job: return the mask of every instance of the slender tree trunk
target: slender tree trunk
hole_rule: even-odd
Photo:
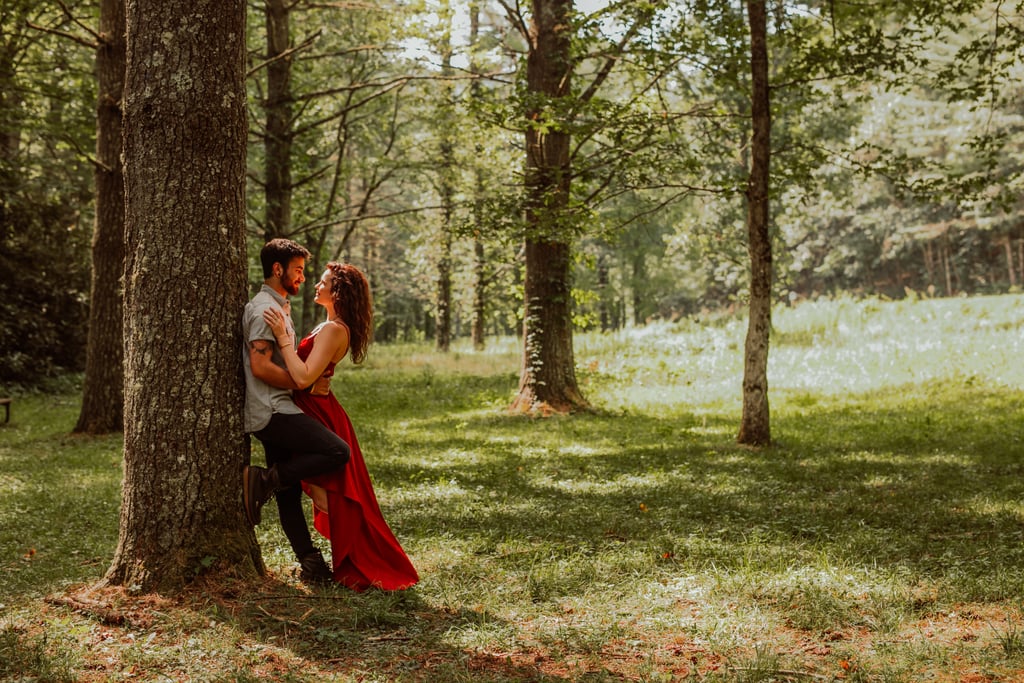
[[[525,241],[524,316],[524,349],[518,393],[511,407],[512,411],[527,412],[546,411],[567,412],[587,405],[577,385],[572,337],[571,264],[571,244],[564,223],[569,200],[570,180],[570,135],[553,112],[558,99],[569,95],[573,67],[570,50],[572,0],[534,0],[527,67],[527,88],[534,98],[527,112],[525,186],[527,235]],[[557,120],[543,121],[553,115]],[[553,101],[545,107],[544,100]]]
[[[96,142],[97,165],[94,173],[96,202],[92,247],[92,268],[87,352],[82,404],[74,432],[97,434],[120,431],[123,427],[124,390],[123,341],[124,207],[124,181],[121,157],[122,139],[122,104],[125,74],[125,0],[103,0],[100,7],[99,32],[103,39],[95,58],[98,86]]]
[[[452,236],[450,224],[451,218],[450,206],[446,206],[443,211],[439,260],[437,264],[436,299],[435,321],[436,331],[436,350],[447,353],[450,349],[452,333],[452,256],[451,252],[452,244]],[[443,203],[452,201],[450,194],[446,199],[443,194],[442,199]]]
[[[1018,265],[1020,272],[1020,276],[1023,283],[1024,281],[1024,239],[1020,239],[1022,240],[1017,240],[1018,256]]]
[[[933,250],[931,241],[927,241],[922,244],[922,251],[926,274],[929,286],[934,283],[935,279],[932,254]]]
[[[484,245],[479,233],[474,238],[474,274],[473,297],[473,309],[471,333],[473,348],[478,351],[485,350],[486,324],[486,298],[487,276],[487,264]],[[477,200],[475,212],[482,213],[482,202]]]
[[[267,50],[267,94],[264,102],[265,126],[264,152],[265,156],[265,196],[264,239],[268,240],[278,237],[292,237],[292,203],[294,188],[292,173],[292,162],[294,131],[294,101],[291,89],[292,59],[285,54],[292,47],[290,22],[292,9],[296,3],[287,0],[265,0],[264,12]],[[293,310],[297,315],[296,327],[302,334],[312,328],[316,309],[314,285],[320,276],[319,259],[320,250],[308,243],[316,237],[312,235],[303,241],[314,257],[307,265],[306,272],[307,281],[301,292],[301,310]]]
[[[266,0],[265,8],[267,51],[266,57],[270,62],[267,67],[267,95],[265,103],[265,224],[265,240],[289,235],[291,224],[292,181],[291,170],[293,107],[290,84],[291,80],[291,60],[280,56],[290,48],[290,8],[292,3],[285,0]]]
[[[452,239],[454,211],[455,175],[454,142],[452,138],[454,122],[454,94],[451,81],[442,81],[442,99],[439,109],[440,132],[441,136],[439,154],[439,189],[441,208],[440,240],[437,267],[435,323],[436,327],[436,350],[447,353],[451,347],[452,324]],[[452,17],[450,4],[444,0],[441,11],[446,22],[446,29],[440,46],[442,54],[442,76],[449,77],[453,74],[451,37]]]
[[[905,276],[902,267],[901,257],[897,255],[894,260],[895,262],[896,272],[897,288],[893,295],[898,296],[904,294],[904,280]]]
[[[648,279],[645,255],[637,249],[632,260],[632,273],[631,284],[633,308],[633,322],[635,326],[640,326],[644,324],[646,320],[642,291],[642,286]]]
[[[942,265],[945,277],[946,295],[951,297],[954,293],[950,259],[950,251],[948,243],[948,240],[944,240],[941,250]]]
[[[475,230],[473,243],[474,253],[473,303],[471,337],[474,350],[483,351],[485,346],[487,271],[486,252],[483,240],[483,233],[485,184],[482,170],[478,165],[475,172],[473,215]],[[470,30],[469,41],[471,57],[470,62],[470,73],[479,73],[479,65],[476,61],[477,47],[480,25],[480,1],[471,1],[469,6]],[[477,100],[480,96],[480,81],[475,79],[470,87],[471,97]]]
[[[253,532],[247,528],[240,503],[240,470],[249,455],[242,422],[241,312],[246,296],[244,185],[246,168],[245,3],[241,0],[196,3],[189,0],[127,0],[127,60],[124,135],[126,209],[125,368],[125,456],[119,543],[105,582],[143,592],[177,590],[205,569],[253,572],[263,569]]]
[[[598,256],[597,265],[597,284],[599,296],[599,308],[600,328],[603,333],[611,329],[611,320],[610,307],[612,303],[608,262],[608,258],[603,252]]]
[[[742,418],[737,441],[743,444],[760,446],[770,444],[770,415],[768,397],[767,371],[771,317],[772,252],[769,228],[770,130],[771,126],[768,72],[766,0],[747,0],[751,40],[752,95],[752,159],[747,193],[748,213],[748,248],[751,264],[751,280],[748,328],[745,345]]]
[[[1009,235],[1007,235],[1004,242],[1005,252],[1007,260],[1007,266],[1009,278],[1009,284],[1011,287],[1015,287],[1017,283],[1015,270],[1013,252],[1011,239]]]

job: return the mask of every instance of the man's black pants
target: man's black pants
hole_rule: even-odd
[[[301,481],[336,470],[346,464],[350,456],[350,446],[337,435],[314,418],[302,413],[274,413],[268,425],[254,434],[263,444],[268,468],[276,465],[283,488],[275,493],[282,528],[298,559],[315,549],[303,510]]]

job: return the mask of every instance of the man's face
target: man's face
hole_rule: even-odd
[[[305,281],[304,274],[305,259],[301,257],[295,257],[290,260],[281,277],[281,284],[283,289],[293,296],[298,295],[301,285]]]

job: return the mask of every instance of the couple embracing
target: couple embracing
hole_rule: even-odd
[[[364,360],[372,334],[372,298],[366,277],[353,265],[330,262],[315,288],[315,303],[325,308],[326,320],[296,343],[288,297],[298,295],[309,251],[289,239],[273,239],[261,251],[264,284],[246,307],[243,316],[244,349],[243,358],[246,380],[245,429],[263,443],[267,467],[246,466],[243,471],[243,502],[249,524],[260,524],[262,506],[273,495],[276,499],[281,526],[300,564],[300,580],[310,585],[335,582],[359,591],[373,586],[385,590],[404,589],[418,582],[418,574],[383,518],[350,420],[329,386],[336,364],[349,353],[354,364]],[[330,541],[332,563],[330,568],[314,544],[303,511],[303,493],[312,500],[314,528]]]

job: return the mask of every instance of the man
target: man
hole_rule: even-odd
[[[282,310],[287,324],[291,330],[290,305],[287,297],[297,295],[304,280],[305,263],[310,254],[304,247],[288,239],[273,239],[264,246],[260,256],[265,280],[261,289],[246,306],[243,315],[244,350],[243,357],[246,379],[245,429],[262,442],[266,456],[267,468],[247,465],[243,470],[243,501],[247,518],[252,526],[261,523],[260,510],[271,495],[275,495],[282,528],[300,563],[300,580],[309,584],[328,583],[333,577],[320,552],[313,544],[302,506],[301,480],[326,473],[346,465],[350,455],[349,445],[314,418],[304,414],[292,400],[291,389],[298,389],[288,372],[272,331],[263,318],[263,311],[273,306]]]

